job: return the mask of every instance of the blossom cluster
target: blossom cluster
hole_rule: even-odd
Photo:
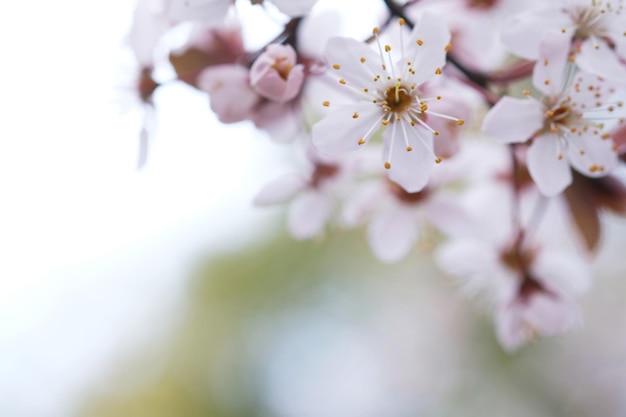
[[[626,91],[626,13],[620,0],[555,0],[550,2],[502,0],[382,0],[378,25],[361,37],[335,36],[328,20],[342,20],[318,12],[325,0],[139,0],[129,41],[140,68],[136,92],[148,108],[153,106],[152,95],[163,83],[155,75],[161,66],[173,67],[176,79],[206,93],[211,109],[222,123],[250,122],[276,142],[290,145],[306,162],[301,170],[270,181],[254,198],[257,205],[287,204],[287,227],[295,239],[309,239],[338,228],[363,228],[374,257],[392,264],[420,250],[430,250],[437,264],[469,294],[485,298],[502,346],[511,351],[538,337],[563,333],[581,321],[575,299],[590,287],[592,257],[599,250],[603,211],[626,214],[626,187],[619,175],[626,154],[625,97]],[[239,13],[242,3],[281,18],[283,30],[260,49],[251,50],[243,40],[242,27],[254,32],[254,22],[244,20]],[[173,47],[163,40],[180,27],[186,28],[186,43]],[[167,60],[158,59],[166,44]]]

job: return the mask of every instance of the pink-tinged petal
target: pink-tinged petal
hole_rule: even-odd
[[[460,203],[457,194],[440,192],[429,198],[426,206],[426,214],[430,223],[442,232],[448,235],[456,235],[460,230],[464,230],[471,221],[469,214]]]
[[[498,257],[496,252],[493,247],[481,241],[474,238],[466,239],[452,239],[441,245],[435,253],[435,260],[440,268],[447,273],[457,277],[466,286],[466,290],[473,295],[487,289],[494,284],[489,280],[493,272],[497,270]]]
[[[504,23],[501,38],[502,42],[515,54],[521,57],[532,60],[538,60],[540,45],[546,32],[551,31],[559,32],[565,27],[566,33],[573,35],[573,25],[567,15],[562,12],[558,6],[551,6],[545,8],[537,9],[533,9],[527,12],[521,13]]]
[[[170,0],[168,15],[173,21],[194,21],[201,22],[206,25],[214,25],[222,23],[227,14],[232,2],[231,0]]]
[[[570,36],[561,32],[548,32],[539,47],[539,56],[533,72],[533,85],[545,95],[553,97],[558,97],[564,89],[565,66],[567,65],[570,48],[571,40]]]
[[[257,127],[266,131],[269,135],[271,139],[278,143],[288,143],[292,141],[302,134],[303,126],[303,121],[300,112],[298,108],[289,103],[283,103],[267,101],[255,108],[251,118]]]
[[[505,143],[518,143],[527,141],[538,131],[543,127],[544,121],[544,110],[542,105],[533,99],[519,99],[506,96],[497,102],[495,106],[488,112],[483,121],[482,130],[491,135],[500,142]]]
[[[128,38],[129,44],[138,62],[143,66],[148,67],[152,67],[154,63],[154,49],[164,33],[172,26],[169,21],[160,13],[154,9],[154,2],[151,0],[140,0],[137,4],[133,17],[133,23]]]
[[[318,0],[271,0],[281,12],[291,17],[296,17],[303,16],[309,13],[317,1]]]
[[[304,78],[304,69],[303,65],[296,65],[297,58],[295,50],[289,45],[282,45],[270,44],[266,49],[255,61],[251,67],[250,72],[250,83],[257,92],[264,97],[274,101],[285,102],[294,98],[299,94]]]
[[[366,140],[370,138],[364,137],[373,126],[378,126],[382,117],[381,110],[371,103],[365,103],[361,102],[350,105],[341,106],[335,109],[331,103],[330,111],[322,120],[314,125],[312,129],[312,138],[313,144],[319,152],[328,156],[333,156],[360,148],[359,140]]]
[[[415,243],[418,233],[418,226],[415,212],[408,207],[400,206],[396,206],[387,210],[383,210],[376,215],[369,224],[367,232],[369,245],[372,251],[377,258],[384,262],[391,263],[398,261],[407,255]]]
[[[336,75],[338,79],[343,78],[348,86],[352,86],[360,90],[373,84],[374,74],[383,74],[381,59],[379,54],[364,43],[351,38],[339,37],[333,37],[327,42],[325,55],[330,66],[329,70],[331,75]]]
[[[422,190],[426,185],[436,162],[433,150],[433,135],[429,132],[417,126],[407,127],[403,131],[402,126],[390,126],[383,134],[385,149],[384,153],[390,161],[390,167],[388,170],[389,178],[398,184],[408,192],[413,193]],[[407,141],[412,150],[407,152]],[[407,137],[403,136],[406,131]]]
[[[415,83],[419,84],[432,78],[438,68],[442,68],[445,64],[446,53],[446,46],[450,43],[451,35],[446,22],[441,16],[429,12],[425,12],[416,24],[409,38],[409,44],[405,56],[405,60],[411,61],[411,66],[415,71],[411,78]],[[399,68],[407,67],[406,62],[402,62]]]
[[[304,189],[307,183],[305,179],[300,175],[286,174],[266,184],[257,195],[254,200],[254,205],[264,206],[284,203],[295,197],[298,193]]]
[[[531,266],[533,275],[537,277],[550,288],[554,288],[558,291],[564,291],[571,295],[579,295],[587,291],[590,286],[592,273],[589,263],[583,259],[581,254],[570,252],[563,250],[552,250],[550,251],[540,251]]]
[[[217,114],[220,121],[224,123],[232,123],[251,118],[253,109],[259,101],[260,97],[250,86],[248,80],[248,69],[239,65],[226,65],[228,64],[210,67],[203,71],[198,78],[198,86],[203,90],[209,93],[211,109]]]
[[[569,164],[560,147],[558,134],[551,133],[538,136],[533,142],[529,148],[527,154],[527,163],[529,172],[533,180],[542,194],[548,197],[556,195],[563,191],[572,182],[572,176]]]
[[[590,38],[582,44],[579,52],[576,57],[576,63],[582,70],[605,78],[608,80],[624,85],[626,82],[626,67],[619,59],[614,50],[609,47],[604,40],[594,38]]]
[[[601,177],[610,173],[618,165],[618,157],[617,153],[614,149],[614,145],[610,138],[602,139],[599,135],[595,135],[591,132],[587,132],[580,135],[571,135],[568,140],[568,158],[571,165],[582,174],[589,177]]]
[[[564,332],[570,329],[578,320],[578,316],[576,307],[566,299],[557,294],[545,293],[539,293],[531,297],[524,313],[524,320],[540,334],[546,336],[556,335]]]
[[[324,227],[331,213],[332,202],[329,196],[315,190],[311,190],[304,193],[294,200],[289,209],[288,216],[288,228],[293,237],[297,239],[306,239],[311,238],[319,234]]]

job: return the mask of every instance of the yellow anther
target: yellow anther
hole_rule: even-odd
[[[435,160],[436,163],[438,164],[442,162],[442,158],[437,156]]]
[[[413,150],[414,149],[410,146],[407,146],[406,149],[407,152],[409,152]]]
[[[601,134],[601,139],[606,140],[610,138],[611,136],[610,134],[606,133],[602,135]]]
[[[561,29],[562,33],[566,33],[566,28],[563,28]]]
[[[358,145],[362,145],[365,144],[365,140],[362,138],[361,137],[358,141]]]
[[[372,31],[374,35],[377,35],[379,33],[379,29],[376,27],[374,27]]]
[[[384,118],[381,122],[383,126],[387,126],[389,123],[389,121],[385,119]]]
[[[437,100],[441,100],[442,97],[441,96],[437,96],[436,98]]]
[[[332,66],[335,70],[339,70],[341,68],[339,64],[333,64]]]
[[[360,61],[361,63],[365,63],[366,62],[366,58],[362,57],[361,56]]]
[[[457,125],[462,126],[460,125],[464,125],[465,121],[464,123],[464,119],[460,119],[457,121]]]
[[[524,89],[522,92],[523,94],[527,96],[531,94],[531,91],[527,89]]]
[[[547,110],[545,113],[545,114],[547,117],[551,117],[554,116],[554,112],[550,110]]]
[[[369,92],[369,89],[368,88],[364,88],[364,92],[367,93]]]
[[[384,47],[386,52],[390,52],[391,48],[391,46],[389,45],[385,45],[385,47]]]
[[[346,84],[346,83],[345,79],[340,79],[339,82],[340,83],[344,85]]]
[[[585,153],[585,150],[582,149],[579,151],[580,155],[585,155],[586,151]]]
[[[446,52],[450,51],[452,46],[450,45],[452,44],[447,44],[444,48],[444,49]]]
[[[435,71],[436,76],[437,75],[441,75],[442,73],[442,72],[441,68],[437,68]]]
[[[422,41],[424,40],[419,39],[415,42],[420,46],[422,46],[424,42]]]
[[[563,158],[563,154],[559,153],[558,158],[558,160],[562,160]]]
[[[323,106],[327,107],[331,104],[330,103],[329,101],[325,101],[321,104],[323,104]]]
[[[593,173],[594,173],[600,170],[600,167],[599,166],[594,164],[595,165],[592,165],[589,169],[590,172]]]
[[[405,25],[406,21],[405,23],[405,19],[401,18],[398,19],[398,24],[401,26]]]
[[[545,85],[549,85],[550,84],[550,80],[548,79],[547,78],[544,82]]]
[[[440,134],[440,132],[436,130],[433,132],[435,136],[439,136]]]
[[[357,119],[359,116],[360,115],[356,112],[354,112],[354,114],[352,116],[353,119]]]
[[[389,169],[391,168],[391,164],[389,162],[385,162],[384,167],[386,168],[384,169]]]

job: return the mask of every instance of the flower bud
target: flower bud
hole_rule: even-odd
[[[262,96],[268,99],[279,102],[286,102],[293,99],[299,94],[304,78],[304,67],[300,64],[296,64],[296,54],[293,48],[288,45],[278,45],[274,44],[268,46],[265,52],[259,56],[250,69],[250,82],[253,88]]]

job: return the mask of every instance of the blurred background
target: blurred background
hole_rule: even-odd
[[[455,283],[437,270],[426,247],[396,266],[382,265],[369,253],[362,231],[335,233],[314,241],[295,242],[285,235],[281,209],[254,209],[250,204],[256,192],[266,182],[286,170],[287,149],[275,145],[245,124],[221,126],[210,112],[205,97],[178,83],[158,89],[155,98],[158,124],[144,169],[137,170],[138,140],[142,115],[132,89],[136,70],[124,41],[132,19],[133,1],[113,0],[105,3],[36,0],[3,4],[0,16],[0,40],[4,55],[0,76],[0,417],[208,416],[345,417],[391,416],[626,416],[626,259],[626,226],[623,219],[608,218],[604,245],[595,265],[596,285],[580,302],[585,324],[572,333],[536,343],[511,356],[501,350],[481,306],[462,297]]]

